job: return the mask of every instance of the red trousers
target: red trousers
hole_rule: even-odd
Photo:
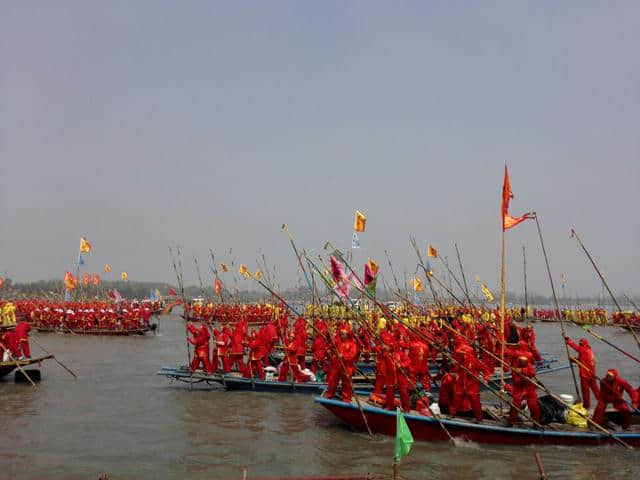
[[[289,373],[292,371],[293,373],[293,377],[296,381],[301,382],[305,382],[305,377],[300,370],[299,365],[294,364],[290,367],[288,362],[285,358],[280,368],[279,376],[278,380],[282,382],[287,381]]]
[[[455,417],[457,412],[458,412],[467,399],[471,405],[474,416],[477,421],[481,421],[483,418],[483,413],[480,399],[480,395],[479,391],[477,392],[464,392],[460,395],[454,395],[450,406],[449,407],[449,414]]]
[[[389,381],[386,386],[385,407],[388,410],[394,410],[395,408],[394,402],[395,398],[395,390],[397,389],[399,393],[401,405],[404,412],[407,413],[410,411],[410,404],[408,390],[408,385],[405,383],[400,383],[395,385]]]
[[[630,409],[627,404],[624,400],[618,400],[613,402],[613,406],[617,411],[621,412],[622,421],[621,422],[622,427],[625,429],[630,425],[631,415]],[[593,415],[593,421],[596,423],[601,425],[604,419],[604,415],[607,407],[610,402],[600,400],[597,405]]]
[[[594,394],[596,401],[600,395],[600,391],[595,377],[590,378],[586,378],[580,377],[581,387],[581,391],[582,395],[583,405],[586,409],[589,409],[591,404],[590,401],[590,391],[592,390]]]
[[[512,402],[518,409],[522,410],[522,401],[526,400],[530,413],[532,418],[538,422],[540,422],[540,409],[535,388],[518,389],[514,387],[512,394]],[[518,411],[512,407],[508,419],[510,424],[516,423],[518,416]]]
[[[226,374],[232,370],[234,365],[237,365],[238,372],[243,373],[244,371],[243,354],[229,354],[228,366],[224,369]]]
[[[28,339],[20,339],[18,342],[18,352],[21,350],[23,356],[27,358],[31,357],[30,353],[30,349]],[[18,357],[21,354],[19,353],[18,353]]]
[[[212,373],[213,371],[209,360],[208,355],[195,353],[190,366],[190,369],[193,373],[199,366],[202,362],[203,370],[208,373]]]
[[[243,375],[246,378],[250,378],[251,376],[256,377],[263,380],[265,379],[265,374],[264,372],[262,359],[257,360],[252,360],[248,362]]]
[[[333,398],[337,389],[339,383],[341,383],[342,399],[346,402],[350,402],[352,398],[353,394],[351,386],[351,380],[339,369],[334,368],[330,370],[328,377],[328,387],[326,393],[326,398]]]

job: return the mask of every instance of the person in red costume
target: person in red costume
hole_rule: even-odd
[[[311,347],[312,351],[312,356],[311,371],[315,374],[318,370],[318,368],[324,370],[325,363],[327,356],[328,346],[329,348],[328,342],[325,338],[323,332],[318,331],[315,336]]]
[[[265,375],[263,367],[263,358],[265,354],[265,350],[262,338],[261,338],[254,329],[249,340],[249,357],[244,374],[245,377],[249,378],[250,376],[257,377],[263,380],[265,379]]]
[[[382,392],[385,388],[387,376],[387,365],[391,365],[393,362],[391,356],[393,352],[394,344],[394,338],[387,328],[380,333],[380,340],[375,342],[376,362],[376,376],[374,389],[370,397],[371,400],[377,403],[382,403]]]
[[[600,393],[598,397],[598,403],[593,415],[593,421],[598,424],[602,425],[605,411],[609,403],[612,403],[614,408],[621,413],[621,425],[625,430],[630,424],[630,418],[631,412],[623,396],[626,391],[630,398],[632,405],[636,405],[637,401],[636,392],[627,381],[621,377],[616,369],[609,369],[600,383]]]
[[[308,381],[305,375],[301,372],[296,354],[297,350],[297,341],[294,333],[290,332],[288,340],[284,343],[284,357],[280,367],[278,380],[282,382],[287,381],[289,373],[292,373],[294,380],[300,382]]]
[[[596,378],[596,360],[589,343],[586,338],[581,338],[578,346],[567,335],[565,338],[567,344],[578,353],[578,358],[579,372],[581,384],[582,400],[583,406],[587,409],[591,407],[590,396],[592,390],[596,401],[599,397],[599,390]]]
[[[521,410],[523,399],[526,400],[531,416],[535,420],[540,423],[540,410],[535,385],[528,380],[535,377],[536,372],[528,356],[522,355],[517,358],[517,366],[512,366],[512,402],[514,406]],[[511,425],[515,424],[518,418],[518,411],[512,406],[509,414],[508,421]]]
[[[428,391],[430,389],[429,360],[430,354],[429,347],[427,343],[416,336],[413,339],[409,344],[409,352],[410,364],[409,369],[411,384],[411,388],[415,388],[417,383],[420,382],[423,389]]]
[[[224,373],[229,373],[231,370],[231,359],[229,353],[229,349],[231,342],[231,337],[229,329],[227,325],[224,325],[219,335],[216,335],[216,345],[217,347],[219,360],[221,360]]]
[[[438,398],[438,406],[442,414],[449,414],[451,405],[455,394],[454,390],[457,379],[457,374],[455,370],[450,372],[447,372],[442,376],[440,386]]]
[[[411,362],[404,349],[397,347],[392,355],[387,357],[392,359],[391,363],[388,362],[385,368],[387,375],[385,382],[386,384],[385,409],[389,410],[395,410],[395,390],[397,389],[399,393],[401,406],[405,413],[410,412],[410,406],[408,390],[409,384],[409,369]]]
[[[26,321],[22,321],[17,324],[15,328],[14,333],[16,348],[15,357],[21,357],[30,358],[29,337],[29,332],[31,331],[31,327]]]
[[[346,402],[350,402],[353,394],[352,387],[352,378],[357,352],[357,346],[352,334],[348,329],[344,328],[340,330],[340,339],[336,342],[338,351],[332,358],[328,379],[328,387],[326,393],[326,398],[333,398],[337,389],[339,383],[341,384],[342,394],[342,400]],[[340,359],[342,359],[342,366],[340,360]]]
[[[484,375],[485,383],[489,376],[486,366],[477,357],[473,349],[466,341],[462,340],[459,343],[453,356],[457,362],[454,367],[458,374],[457,379],[454,385],[452,401],[449,406],[449,411],[450,415],[455,416],[460,411],[465,411],[472,410],[476,421],[480,422],[483,418],[483,413],[480,398],[480,383],[479,378]]]
[[[205,372],[209,373],[213,373],[209,358],[209,345],[210,335],[207,327],[204,323],[198,330],[191,322],[188,326],[189,332],[193,335],[188,340],[194,347],[194,355],[190,367],[190,371],[195,372],[201,363]]]
[[[229,362],[230,370],[233,369],[234,364],[237,366],[238,372],[243,373],[244,371],[244,365],[243,361],[244,353],[244,342],[243,331],[241,323],[239,321],[231,334],[231,341],[230,358]]]
[[[520,338],[524,340],[526,343],[530,352],[532,353],[535,362],[541,362],[542,358],[540,353],[536,345],[536,335],[532,325],[528,324],[524,330],[523,328]]]

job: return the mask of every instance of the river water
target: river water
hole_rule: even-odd
[[[159,367],[186,363],[184,322],[177,316],[162,316],[159,336],[113,338],[55,334],[35,334],[35,338],[79,375],[77,381],[51,360],[42,367],[42,382],[34,389],[28,385],[14,384],[11,376],[0,382],[0,479],[96,479],[101,472],[108,472],[110,479],[200,479],[241,478],[241,468],[248,467],[248,478],[284,476],[390,473],[394,444],[393,437],[375,436],[371,441],[366,434],[352,432],[306,395],[232,392],[192,387],[155,375]],[[640,479],[640,450],[630,452],[618,446],[595,448],[489,446],[470,443],[455,447],[445,443],[416,443],[410,455],[404,459],[399,472],[404,478],[491,479],[505,478],[538,479],[533,452],[540,451],[550,479]],[[598,360],[598,371],[614,366],[635,386],[640,382],[638,365],[595,339],[590,339]],[[535,324],[539,349],[563,357],[564,352],[558,324]],[[600,328],[606,337],[634,354],[638,353],[631,335],[618,328]],[[542,377],[557,393],[571,393],[572,385],[569,370]],[[569,327],[570,335],[579,339],[579,328]],[[39,351],[32,341],[32,350]]]

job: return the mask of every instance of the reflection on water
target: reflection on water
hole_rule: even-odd
[[[240,478],[241,467],[248,467],[249,477],[285,475],[333,475],[373,472],[390,473],[394,445],[393,438],[351,431],[323,408],[313,404],[311,395],[227,392],[202,385],[189,386],[154,375],[161,366],[185,363],[184,326],[176,317],[164,317],[160,336],[109,338],[40,334],[37,339],[79,375],[77,382],[51,361],[43,367],[43,380],[37,389],[11,382],[0,383],[0,478],[24,479],[47,478],[64,479],[95,479],[101,471],[109,472],[111,479],[165,479]],[[495,479],[500,478],[537,479],[534,451],[539,451],[552,479],[617,479],[640,478],[640,452],[628,452],[616,446],[582,449],[563,447],[512,447],[467,443],[454,447],[447,443],[415,443],[413,452],[404,460],[400,471],[405,478]],[[636,365],[607,346],[593,340],[600,372],[614,364],[634,386],[640,382]],[[539,348],[562,357],[564,353],[558,324],[536,324]],[[569,370],[544,377],[546,385],[560,393],[573,391]],[[617,329],[601,329],[609,339],[635,353],[633,338]],[[581,330],[571,327],[569,333],[579,338]]]

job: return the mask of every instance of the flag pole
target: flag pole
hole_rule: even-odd
[[[527,285],[527,281],[526,260],[525,247],[523,244],[522,248],[523,256],[523,261],[524,281],[524,285],[525,307],[525,312],[524,317],[527,321],[528,323],[528,296]]]
[[[502,239],[501,266],[501,286],[500,309],[500,331],[501,337],[500,358],[501,362],[500,381],[500,390],[504,393],[504,357],[505,335],[504,329],[505,307],[505,256],[506,246],[505,237],[504,220],[503,218]]]

